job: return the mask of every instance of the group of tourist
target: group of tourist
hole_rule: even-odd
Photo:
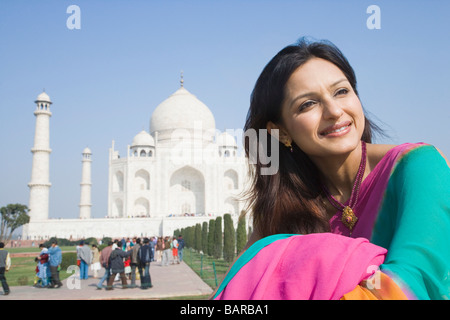
[[[35,268],[36,273],[33,286],[37,288],[59,288],[62,286],[62,282],[60,281],[59,274],[60,267],[62,260],[62,252],[58,245],[56,240],[52,241],[51,245],[48,249],[42,244],[39,245],[40,251],[39,255],[34,259],[37,263],[36,270]]]
[[[100,279],[97,285],[98,289],[112,290],[114,280],[121,280],[122,288],[137,288],[136,280],[140,280],[140,289],[148,289],[152,287],[150,272],[150,262],[160,262],[161,267],[171,264],[179,264],[183,259],[184,238],[180,235],[176,237],[159,237],[126,239],[111,241],[100,251],[96,244],[90,245],[82,239],[76,249],[76,256],[80,280],[88,279],[89,267],[93,273],[93,277]],[[62,252],[55,239],[48,248],[43,244],[39,245],[40,252],[35,258],[36,265],[34,282],[33,286],[37,288],[59,288],[63,285],[59,277],[62,260]],[[9,294],[10,290],[6,280],[5,274],[11,266],[10,254],[4,249],[4,244],[0,242],[0,278],[5,296]],[[98,272],[103,268],[105,273],[100,277]],[[129,286],[127,280],[131,281]],[[106,286],[102,285],[106,282]]]
[[[96,277],[96,271],[98,271],[98,264],[104,268],[104,273],[97,285],[98,290],[104,288],[104,282],[106,281],[106,290],[112,290],[114,281],[120,279],[123,288],[137,288],[136,280],[140,279],[140,289],[148,289],[153,287],[150,274],[150,262],[161,262],[161,266],[167,266],[170,262],[170,253],[172,253],[172,264],[181,263],[183,254],[184,240],[180,234],[178,238],[162,237],[157,238],[155,237],[141,239],[139,238],[117,240],[109,242],[107,247],[99,252],[97,248],[91,250],[90,260],[84,260],[85,265],[91,263],[91,268],[94,272],[94,277]],[[81,253],[79,258],[83,260]],[[128,279],[131,283],[128,286]]]

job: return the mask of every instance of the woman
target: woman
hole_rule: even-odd
[[[308,42],[303,39],[297,44],[284,48],[267,65],[258,79],[252,94],[245,130],[256,129],[259,142],[268,141],[267,150],[272,150],[270,143],[279,143],[279,170],[273,175],[262,175],[264,164],[259,161],[250,169],[253,181],[248,197],[253,216],[254,232],[245,251],[232,267],[215,295],[218,299],[450,299],[450,243],[447,238],[450,228],[450,171],[446,160],[435,147],[424,144],[382,145],[372,144],[372,129],[376,128],[366,117],[358,95],[354,71],[340,50],[328,42]],[[248,158],[256,159],[248,143],[245,147]]]
[[[36,287],[40,288],[44,288],[49,287],[50,279],[49,257],[48,250],[43,244],[40,244],[39,247],[41,251],[38,257],[36,258],[39,262],[38,261],[37,272],[38,270],[37,275],[40,280],[41,284],[40,285],[36,285]]]
[[[163,244],[163,240],[162,237],[158,237],[156,245],[156,261],[158,262],[162,261]]]
[[[94,278],[97,279],[99,270],[101,270],[100,257],[100,253],[97,246],[98,245],[92,244],[91,249],[92,253],[92,257],[91,272],[92,270],[94,274]]]

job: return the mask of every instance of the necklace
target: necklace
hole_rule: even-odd
[[[360,165],[356,175],[355,181],[353,186],[348,205],[346,206],[333,197],[327,187],[322,183],[322,187],[330,203],[337,209],[342,212],[341,221],[351,232],[353,228],[358,220],[352,208],[356,206],[358,200],[359,192],[362,180],[364,175],[366,163],[366,143],[363,141],[361,141],[362,153]]]

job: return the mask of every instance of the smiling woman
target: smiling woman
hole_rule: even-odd
[[[251,167],[252,184],[247,194],[254,223],[254,232],[244,252],[230,270],[215,297],[223,299],[450,299],[450,244],[447,239],[450,228],[450,169],[445,159],[437,149],[424,143],[406,143],[399,146],[372,144],[372,130],[374,126],[366,117],[358,95],[354,71],[341,51],[328,41],[309,42],[302,39],[299,43],[284,48],[266,66],[258,79],[252,94],[245,129],[265,129],[280,142],[279,171],[272,175],[261,174],[264,164],[258,163]],[[247,157],[250,150],[246,144]]]

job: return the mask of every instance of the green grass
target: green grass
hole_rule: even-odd
[[[203,255],[191,249],[184,249],[184,253],[183,260],[187,265],[201,277],[203,281],[209,285],[213,290],[220,284],[229,268],[230,264],[222,259],[215,259],[212,257],[207,255]],[[215,277],[213,263],[214,261],[216,273],[216,277]],[[217,277],[217,285],[216,283],[216,279]]]
[[[36,273],[35,270],[37,265],[33,257],[11,257],[11,267],[9,271],[5,275],[9,286],[24,286],[33,285]],[[64,272],[60,272],[60,276],[61,280],[65,279],[71,275]]]
[[[17,253],[39,253],[41,250],[37,247],[16,247],[14,248],[6,248],[4,249],[10,253],[10,254]],[[74,246],[64,246],[60,247],[63,252],[76,251],[76,247]]]
[[[34,283],[36,273],[35,269],[37,264],[34,260],[40,250],[37,248],[8,248],[7,251],[11,253],[15,253],[36,252],[36,255],[31,256],[27,257],[17,257],[11,256],[11,267],[9,271],[5,275],[9,286],[24,286],[33,285]],[[69,277],[72,273],[60,272],[60,279],[63,280]],[[63,252],[68,252],[75,251],[75,247],[62,247]],[[34,252],[33,249],[37,249]]]

